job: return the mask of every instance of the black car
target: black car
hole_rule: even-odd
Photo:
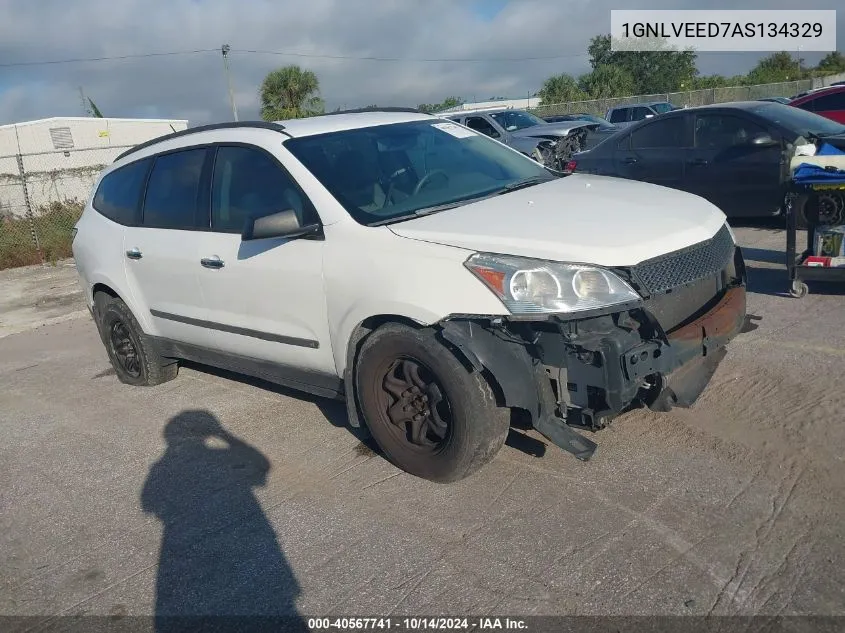
[[[784,185],[790,176],[789,165],[796,141],[805,143],[822,140],[845,150],[845,126],[815,114],[775,102],[754,101],[705,106],[672,111],[655,118],[640,122],[617,133],[593,149],[574,155],[567,166],[567,171],[613,176],[648,182],[690,192],[711,201],[729,217],[770,216],[780,212],[784,195]]]

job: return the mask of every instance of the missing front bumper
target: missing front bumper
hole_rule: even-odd
[[[736,285],[728,289],[699,316],[666,334],[644,307],[587,319],[557,322],[553,319],[540,322],[508,322],[502,319],[458,317],[444,321],[441,326],[442,339],[476,369],[483,372],[495,383],[502,405],[527,411],[535,428],[555,444],[583,459],[588,459],[597,446],[579,434],[571,427],[598,430],[625,411],[643,405],[659,411],[691,406],[706,387],[726,353],[725,345],[742,331],[746,317],[746,294],[744,285]]]

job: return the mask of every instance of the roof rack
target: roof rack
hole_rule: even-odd
[[[347,114],[373,112],[395,112],[416,113],[423,114],[418,108],[406,107],[366,107],[362,108],[343,110],[326,113],[326,115]]]
[[[115,158],[115,162],[125,157],[150,146],[172,139],[192,134],[221,129],[240,128],[257,128],[266,129],[283,133],[285,129],[283,125],[275,122],[257,121],[242,121],[238,122],[230,122],[211,124],[194,127],[164,135],[136,145],[120,154]]]

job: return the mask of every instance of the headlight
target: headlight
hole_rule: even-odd
[[[596,267],[490,254],[475,254],[466,261],[465,266],[492,290],[513,314],[537,313],[571,313],[621,304],[641,301],[640,296],[622,279],[610,271]]]

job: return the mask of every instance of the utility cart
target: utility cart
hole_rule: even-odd
[[[808,294],[807,281],[836,282],[845,282],[845,245],[839,246],[845,236],[837,241],[837,232],[845,226],[845,171],[805,164],[796,169],[792,179],[785,206],[787,228],[786,233],[786,251],[788,276],[791,283],[790,295],[800,299]],[[820,227],[836,227],[831,233],[833,239],[825,245],[832,245],[838,251],[829,256],[820,256],[816,249]],[[799,221],[807,231],[806,249],[798,253],[797,238]]]

